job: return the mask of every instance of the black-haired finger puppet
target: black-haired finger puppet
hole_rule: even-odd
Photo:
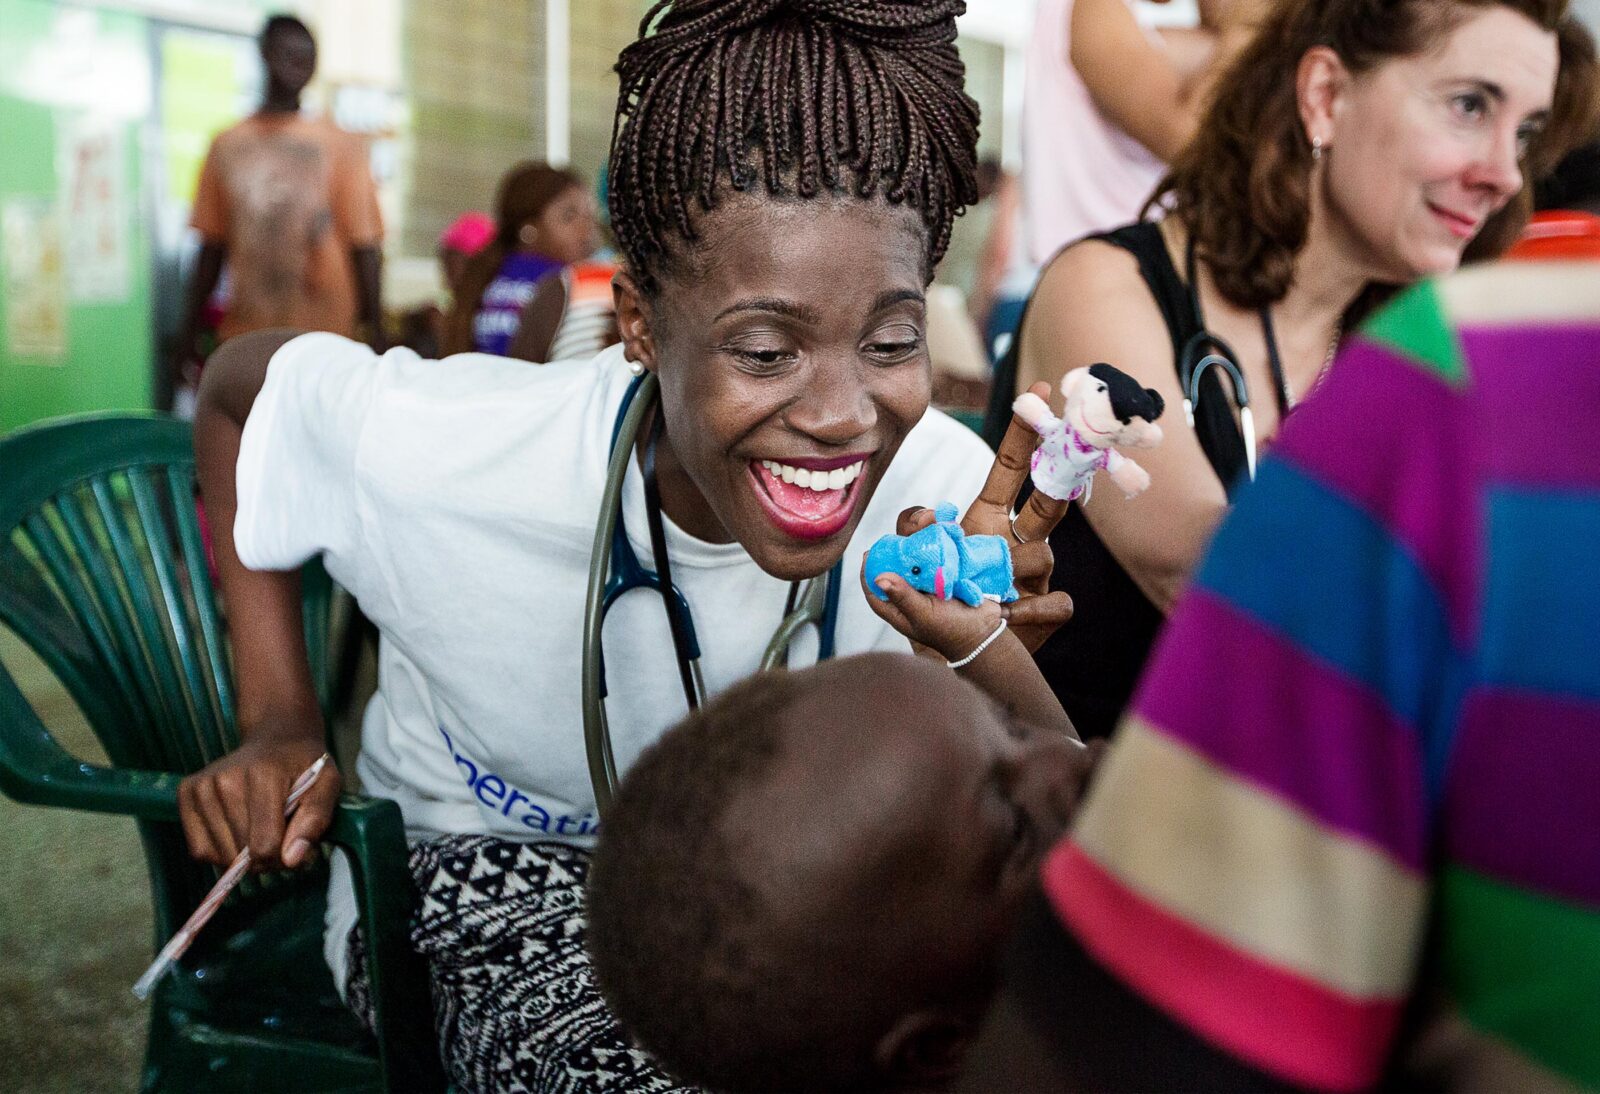
[[[1016,398],[1012,410],[1043,438],[1032,457],[1031,476],[1035,488],[1056,500],[1071,501],[1090,497],[1095,472],[1103,468],[1130,499],[1149,487],[1149,474],[1138,464],[1115,449],[1156,447],[1163,437],[1156,420],[1164,410],[1164,401],[1156,390],[1141,387],[1132,377],[1107,363],[1098,363],[1066,372],[1059,386],[1066,402],[1062,418],[1055,417],[1044,400],[1030,392]]]

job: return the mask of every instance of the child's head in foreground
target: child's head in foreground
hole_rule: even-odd
[[[589,947],[603,991],[621,1023],[670,1070],[687,1080],[724,1090],[891,1087],[936,1081],[951,1074],[993,991],[997,958],[1045,850],[1063,833],[1089,762],[1078,741],[1018,724],[995,702],[940,664],[907,655],[873,654],[835,660],[804,671],[768,673],[730,689],[664,736],[628,773],[607,816],[590,877]]]

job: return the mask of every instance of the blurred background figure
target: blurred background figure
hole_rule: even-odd
[[[405,311],[400,318],[400,342],[425,359],[437,358],[444,341],[447,309],[454,301],[470,260],[491,243],[497,232],[494,218],[480,211],[471,211],[458,216],[440,236],[437,251],[438,269],[443,297],[426,301]]]
[[[479,211],[470,211],[456,218],[439,238],[438,256],[444,287],[453,296],[458,291],[471,260],[493,242],[497,231],[496,222],[489,214]]]
[[[518,329],[507,350],[506,355],[538,363],[592,357],[602,349],[620,341],[612,290],[612,278],[620,267],[613,261],[596,258],[569,265],[540,282],[522,313]]]
[[[494,239],[468,263],[457,288],[446,324],[445,354],[475,350],[504,356],[517,332],[523,312],[541,280],[591,256],[599,245],[596,203],[576,173],[540,162],[527,161],[512,168],[501,181],[496,202],[496,233]]]
[[[536,363],[591,358],[602,349],[620,341],[611,281],[620,268],[610,229],[608,205],[608,178],[606,166],[601,166],[595,191],[596,249],[590,257],[566,267],[539,282],[521,314],[517,330],[506,351],[506,355]]]
[[[1021,317],[1022,310],[1037,277],[1038,266],[1030,261],[1023,241],[1021,185],[1016,173],[1004,168],[999,161],[991,158],[980,163],[978,177],[980,201],[966,216],[985,218],[984,238],[968,300],[968,310],[983,338],[984,348],[991,362],[1003,357]]]
[[[307,25],[291,15],[274,15],[266,21],[258,41],[266,78],[264,96],[258,111],[215,137],[204,163],[190,221],[203,240],[189,283],[173,364],[176,371],[200,364],[203,312],[226,266],[230,293],[217,333],[220,341],[255,329],[282,326],[364,336],[378,349],[383,345],[380,277],[382,230],[375,186],[362,143],[327,120],[301,114],[301,95],[317,67],[317,45]]]
[[[1193,134],[1210,81],[1248,36],[1253,9],[1264,0],[1200,0],[1194,6],[1195,25],[1150,25],[1152,15],[1166,0],[1138,4],[1131,0],[1038,0],[1025,53],[1020,172],[993,169],[979,179],[994,207],[968,304],[992,361],[998,361],[1009,348],[1025,303],[1043,265],[1063,246],[1138,218],[1172,159]]]
[[[1198,0],[1199,26],[1151,28],[1141,25],[1130,0],[1039,0],[1027,55],[1023,112],[1022,196],[1027,259],[1037,267],[1063,247],[1091,233],[1107,230],[1137,218],[1169,163],[1194,134],[1206,93],[1215,74],[1247,38],[1254,10],[1268,0]]]

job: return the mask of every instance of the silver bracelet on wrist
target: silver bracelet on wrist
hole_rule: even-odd
[[[947,661],[947,665],[952,669],[959,669],[971,663],[985,651],[1007,629],[1008,621],[1002,618],[998,626],[974,649],[970,653],[958,660]]]

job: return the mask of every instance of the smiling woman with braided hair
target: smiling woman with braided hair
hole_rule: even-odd
[[[975,198],[976,106],[962,91],[963,66],[951,42],[961,1],[883,2],[876,0],[692,0],[653,6],[645,22],[664,14],[657,31],[626,48],[618,62],[623,108],[618,111],[611,181],[611,207],[618,241],[636,271],[647,271],[657,259],[670,259],[673,231],[682,239],[697,240],[691,212],[712,208],[721,186],[744,192],[761,182],[767,195],[811,198],[825,192],[884,198],[919,210],[928,233],[927,260],[935,264],[947,248],[954,214]]]
[[[226,863],[245,845],[262,868],[299,865],[327,826],[342,780],[327,770],[286,825],[281,812],[288,785],[325,747],[301,633],[296,568],[316,554],[380,629],[379,690],[365,716],[356,768],[363,790],[401,804],[422,899],[411,938],[429,961],[443,1062],[459,1090],[660,1091],[673,1083],[623,1038],[596,990],[585,951],[584,882],[599,820],[585,753],[580,684],[585,585],[614,421],[636,370],[659,378],[659,402],[622,487],[630,543],[649,565],[648,511],[655,500],[674,582],[692,608],[708,695],[750,676],[784,612],[789,583],[855,564],[876,537],[917,523],[902,511],[947,500],[966,508],[967,530],[1006,535],[1031,440],[1019,431],[985,486],[992,455],[974,435],[930,409],[923,294],[963,205],[973,199],[977,115],[954,44],[957,0],[685,0],[655,5],[620,62],[621,96],[610,167],[612,220],[626,263],[613,285],[622,343],[593,359],[534,369],[493,356],[459,354],[447,369],[326,335],[267,332],[229,342],[208,366],[196,423],[197,456],[233,631],[241,747],[182,783],[179,812],[194,855]],[[611,733],[620,770],[685,712],[678,668],[660,598],[623,596],[604,631]],[[1013,556],[1022,599],[1009,606],[1006,640],[1036,645],[1071,612],[1065,595],[1047,593],[1051,511],[1042,503],[1019,517]],[[329,892],[328,964],[354,1010],[366,1013],[366,979],[349,872],[336,860]],[[849,587],[837,611],[836,652],[910,649]],[[796,647],[796,665],[814,657],[815,641]]]

